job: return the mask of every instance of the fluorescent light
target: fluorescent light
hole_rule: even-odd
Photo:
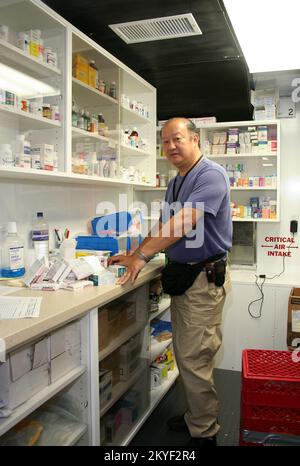
[[[263,163],[262,165],[265,167],[272,167],[273,165],[273,163]]]
[[[41,81],[31,77],[25,74],[5,65],[0,63],[0,88],[9,91],[22,97],[33,98],[45,96],[57,95],[61,92],[53,87]]]
[[[267,157],[262,157],[262,160],[269,160],[269,158]]]
[[[251,73],[260,72],[290,70],[300,68],[300,57],[298,45],[300,42],[300,30],[299,26],[300,10],[300,0],[223,0],[229,17]]]

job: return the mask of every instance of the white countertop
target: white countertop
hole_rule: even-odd
[[[35,339],[56,328],[70,321],[82,316],[92,309],[99,307],[146,283],[158,275],[164,266],[164,259],[160,256],[146,265],[133,285],[127,284],[123,286],[119,285],[108,285],[89,287],[76,291],[71,291],[61,290],[49,292],[43,291],[37,291],[24,288],[18,288],[11,296],[42,296],[42,300],[40,316],[38,318],[34,318],[15,320],[4,320],[0,321],[0,338],[5,340],[6,351],[10,351],[25,343]]]

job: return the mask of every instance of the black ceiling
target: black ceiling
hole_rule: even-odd
[[[53,9],[157,88],[157,97],[158,119],[165,119],[178,114],[193,117],[216,116],[218,121],[233,121],[251,119],[251,107],[249,98],[250,78],[247,67],[224,15],[222,0],[82,0],[78,2],[71,0],[43,0]],[[203,34],[192,37],[127,45],[107,26],[115,23],[181,14],[192,12]]]

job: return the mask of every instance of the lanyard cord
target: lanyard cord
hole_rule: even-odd
[[[173,189],[172,202],[176,202],[178,198],[180,191],[184,183],[187,176],[193,169],[201,160],[203,156],[202,154],[200,157],[192,166],[184,176],[180,184],[177,192],[175,196],[175,189],[177,177],[178,175],[176,177],[173,184]]]

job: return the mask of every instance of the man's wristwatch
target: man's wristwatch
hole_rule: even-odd
[[[152,259],[152,256],[147,256],[144,254],[138,249],[135,252],[135,253],[139,258],[143,260],[147,263]]]

